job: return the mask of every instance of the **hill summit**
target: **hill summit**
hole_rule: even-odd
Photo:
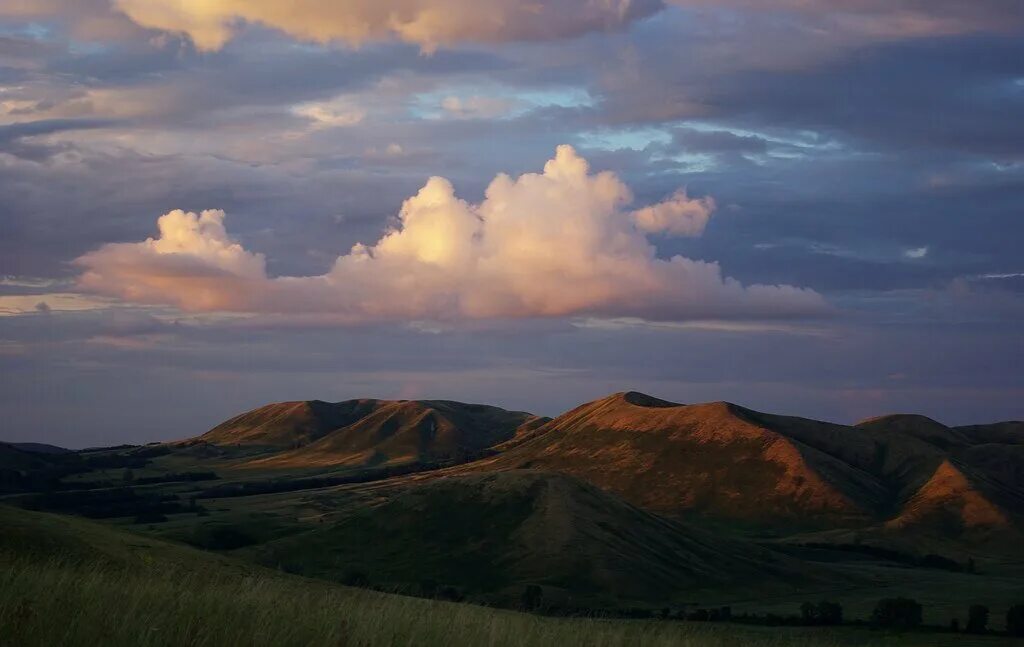
[[[236,416],[187,443],[253,450],[261,454],[250,465],[265,467],[313,467],[373,465],[409,462],[464,461],[491,447],[514,439],[547,421],[529,413],[510,411],[493,406],[438,400],[392,400],[358,399],[332,403],[315,400],[270,404]]]

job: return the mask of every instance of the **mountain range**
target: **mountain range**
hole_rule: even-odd
[[[348,467],[422,463],[429,466],[459,464],[436,476],[532,469],[572,476],[645,510],[677,518],[698,517],[756,527],[807,531],[843,527],[940,530],[945,536],[975,535],[1019,528],[1024,507],[1024,422],[950,427],[920,415],[887,415],[848,425],[763,413],[725,402],[684,405],[629,391],[589,402],[553,419],[488,406],[445,401],[354,400],[336,403],[314,401],[271,404],[235,417],[183,445],[250,450],[239,466],[251,469]]]

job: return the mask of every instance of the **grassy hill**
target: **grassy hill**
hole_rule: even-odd
[[[549,422],[530,440],[499,454],[464,467],[462,471],[486,471],[529,467],[570,473],[647,509],[675,515],[694,515],[777,529],[860,527],[889,523],[889,528],[942,530],[953,535],[997,529],[1018,534],[1024,502],[1020,445],[993,443],[1011,433],[1002,428],[986,432],[954,430],[921,416],[888,416],[852,426],[761,413],[725,402],[683,406],[634,392],[616,394],[581,406]],[[974,440],[979,434],[986,435],[986,444]]]
[[[535,427],[544,420],[524,412],[512,412],[497,407],[448,401],[397,401],[362,399],[331,403],[319,401],[287,402],[270,404],[232,418],[199,437],[180,442],[179,446],[206,449],[209,455],[226,457],[251,456],[242,465],[250,469],[301,469],[337,467],[358,467],[393,464],[467,460],[490,448],[512,440]]]
[[[0,533],[0,641],[21,647],[77,645],[143,646],[294,645],[351,645],[365,647],[412,645],[513,647],[523,645],[570,647],[598,645],[606,647],[686,645],[690,647],[723,647],[736,644],[782,647],[830,647],[872,645],[1009,645],[1008,639],[930,634],[889,635],[865,630],[745,627],[704,623],[545,618],[514,612],[358,590],[283,574],[203,552],[131,534],[82,520],[0,507],[0,527],[15,531]]]
[[[261,563],[320,578],[343,580],[356,570],[374,583],[421,594],[425,587],[451,585],[473,599],[506,606],[515,605],[528,584],[543,585],[548,601],[564,606],[615,606],[623,601],[669,602],[675,599],[699,600],[702,591],[736,589],[792,592],[802,585],[847,580],[824,566],[800,562],[751,543],[718,535],[641,510],[597,488],[565,475],[526,470],[429,479],[413,478],[318,496],[323,514],[303,531],[241,551],[241,555]]]
[[[551,421],[487,406],[443,401],[283,402],[248,412],[188,441],[42,455],[0,443],[0,498],[33,509],[67,512],[108,520],[109,528],[72,518],[6,510],[0,513],[0,557],[13,565],[9,579],[28,592],[0,612],[0,622],[36,613],[35,579],[63,592],[94,576],[115,590],[156,586],[151,613],[199,614],[161,598],[186,595],[179,583],[208,594],[213,607],[218,596],[234,596],[254,614],[265,601],[246,600],[238,580],[255,578],[275,595],[376,596],[371,616],[386,598],[435,615],[434,601],[386,597],[336,586],[346,581],[424,597],[444,596],[514,609],[537,586],[548,610],[614,613],[698,605],[729,606],[740,613],[792,615],[807,600],[834,599],[858,619],[866,617],[880,597],[910,596],[925,602],[925,622],[944,625],[974,602],[991,605],[995,619],[1021,598],[1019,545],[1024,499],[1024,451],[1018,423],[951,428],[921,416],[886,416],[850,426],[762,413],[727,403],[680,405],[636,393],[621,393],[583,405]],[[522,616],[495,613],[466,622],[516,627]],[[284,643],[317,644],[337,628],[310,624],[315,640],[283,638]],[[613,623],[628,645],[637,624]],[[558,628],[564,625],[529,618],[530,627]],[[703,628],[665,635],[708,637]],[[644,627],[655,638],[668,629]],[[220,553],[196,552],[185,543]]]

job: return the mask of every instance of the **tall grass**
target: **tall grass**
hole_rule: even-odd
[[[544,618],[512,612],[349,589],[273,573],[245,576],[182,571],[156,571],[52,562],[0,559],[0,645],[24,647],[39,645],[226,646],[292,645],[381,646],[486,646],[554,645],[559,647],[664,646],[714,647],[730,645],[802,646],[868,644],[863,638],[853,641],[819,633],[666,622]]]

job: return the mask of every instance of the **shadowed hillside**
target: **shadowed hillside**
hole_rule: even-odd
[[[42,455],[21,449],[14,445],[0,442],[0,469],[17,470],[25,470],[42,467],[49,464],[49,462],[46,455]]]
[[[694,596],[701,590],[741,585],[754,591],[767,583],[777,589],[836,577],[833,573],[748,543],[713,535],[689,525],[655,516],[568,476],[534,471],[514,471],[414,480],[365,487],[347,499],[334,499],[312,530],[243,551],[260,562],[308,575],[339,580],[355,567],[376,584],[418,591],[426,580],[457,585],[470,596],[499,603],[517,600],[522,586],[533,583],[558,591],[563,599],[612,598],[665,600],[683,593]]]

